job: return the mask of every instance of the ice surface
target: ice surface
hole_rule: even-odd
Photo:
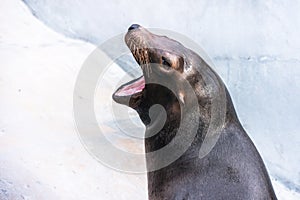
[[[77,135],[73,117],[73,93],[75,80],[83,62],[96,47],[85,42],[67,38],[55,32],[36,19],[21,1],[13,0],[3,0],[0,4],[0,56],[1,60],[0,77],[0,89],[1,93],[0,106],[0,200],[49,200],[64,199],[68,200],[87,199],[146,199],[146,190],[145,175],[137,175],[121,173],[105,166],[96,161],[85,149]]]
[[[298,97],[300,96],[300,21],[299,2],[269,1],[230,1],[221,3],[216,1],[156,1],[104,1],[99,3],[93,0],[81,1],[35,0],[25,0],[32,12],[47,25],[56,31],[72,37],[98,44],[113,36],[126,30],[131,23],[139,23],[146,27],[158,27],[180,32],[193,39],[204,48],[215,64],[216,70],[229,88],[241,121],[256,145],[266,163],[279,199],[300,199],[300,159],[299,155],[300,141],[299,126],[300,122]],[[146,199],[145,177],[120,173],[98,164],[84,149],[75,133],[72,111],[73,86],[79,69],[82,63],[95,47],[84,42],[67,38],[51,30],[35,18],[21,1],[13,0],[3,0],[0,4],[0,51],[1,63],[0,88],[1,92],[0,109],[1,116],[0,127],[0,199],[100,199]],[[112,74],[112,81],[117,74]]]

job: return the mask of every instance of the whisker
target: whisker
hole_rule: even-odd
[[[146,41],[136,35],[132,35],[132,36],[129,40],[129,48],[131,51],[133,55],[141,67],[146,76],[150,77],[151,72],[152,74],[151,62],[151,58],[149,57]]]

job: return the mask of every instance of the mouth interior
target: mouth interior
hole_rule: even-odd
[[[141,77],[124,85],[115,93],[115,95],[120,96],[129,96],[142,92],[142,91],[145,87],[145,81],[144,76],[141,76]]]

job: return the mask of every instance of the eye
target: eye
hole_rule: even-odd
[[[168,68],[172,66],[171,65],[168,60],[164,57],[162,57],[162,64],[164,68]]]

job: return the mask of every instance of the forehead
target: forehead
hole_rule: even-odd
[[[183,54],[186,50],[186,48],[180,43],[176,41],[165,36],[162,36],[154,35],[154,37],[151,37],[148,42],[149,48],[161,53],[170,53]]]
[[[165,46],[176,47],[180,46],[183,47],[183,45],[177,41],[170,38],[166,36],[162,36],[153,34],[153,37],[151,37],[152,41],[156,43],[156,45],[162,46],[161,45]]]

